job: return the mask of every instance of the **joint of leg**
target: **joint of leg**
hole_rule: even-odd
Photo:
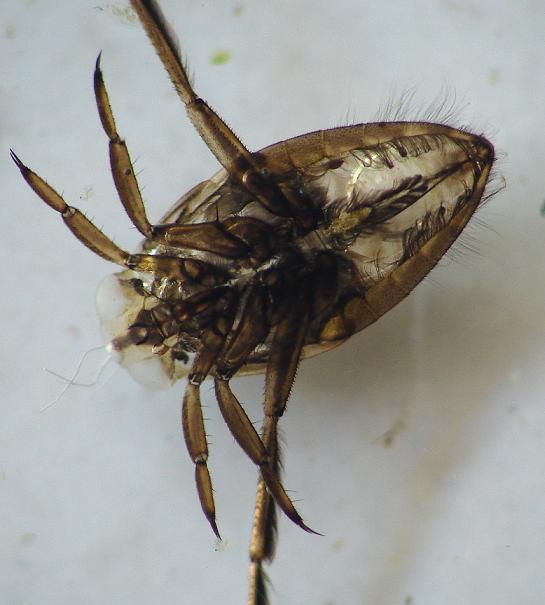
[[[267,468],[274,472],[274,469],[272,468],[270,456],[267,454],[259,463],[258,465],[260,469]]]
[[[195,386],[199,386],[203,381],[204,380],[204,376],[202,374],[198,373],[188,374],[188,381],[191,385]]]
[[[76,210],[74,207],[70,206],[66,206],[66,207],[61,213],[64,218],[69,218],[75,215],[76,214]]]
[[[217,368],[215,374],[216,378],[223,381],[227,382],[232,378],[236,371],[236,369],[223,367],[224,368]]]

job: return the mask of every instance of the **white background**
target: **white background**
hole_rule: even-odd
[[[545,225],[544,133],[545,17],[542,1],[309,1],[166,1],[162,3],[194,71],[196,87],[251,149],[312,130],[372,119],[380,105],[416,86],[409,118],[446,88],[463,108],[460,119],[487,133],[498,149],[497,170],[508,185],[482,209],[462,244],[405,303],[339,349],[302,365],[284,425],[286,480],[306,521],[326,536],[310,536],[281,519],[279,555],[270,570],[273,605],[377,605],[542,604],[545,600]],[[115,195],[108,166],[106,138],[100,127],[92,93],[92,69],[98,51],[103,50],[103,70],[120,130],[136,160],[151,220],[156,220],[180,194],[216,171],[217,163],[192,129],[149,43],[124,2],[4,0],[0,12],[0,146],[2,295],[0,469],[0,603],[10,605],[179,605],[244,604],[247,549],[256,475],[221,421],[208,386],[203,390],[211,442],[211,462],[223,545],[218,547],[200,510],[178,420],[183,383],[159,394],[144,391],[112,363],[93,387],[72,387],[47,412],[39,410],[61,393],[64,383],[42,368],[71,377],[83,352],[102,343],[94,308],[94,292],[102,277],[115,270],[76,241],[57,216],[27,188],[8,156],[9,146],[125,248],[134,248],[139,239]],[[235,387],[253,419],[260,420],[261,377],[236,381]],[[102,359],[96,352],[85,360],[81,381],[92,378]],[[212,65],[214,52],[230,51],[229,63]],[[386,448],[383,435],[392,428],[393,442]]]

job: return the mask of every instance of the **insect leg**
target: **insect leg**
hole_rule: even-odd
[[[117,131],[114,117],[100,67],[100,54],[96,62],[94,77],[95,96],[100,118],[103,128],[109,139],[109,150],[111,170],[119,197],[131,221],[145,237],[165,240],[166,245],[209,251],[230,258],[238,258],[247,254],[249,248],[240,240],[223,230],[218,222],[213,222],[185,225],[170,225],[152,226],[147,217],[144,204],[126,144]]]
[[[270,457],[262,441],[239,401],[233,393],[226,379],[215,377],[215,390],[222,414],[233,436],[251,460],[259,467],[265,484],[286,516],[304,530],[310,533],[316,533],[305,524],[288,496],[271,464]]]
[[[310,321],[307,296],[309,292],[308,280],[303,279],[296,299],[290,312],[281,319],[275,328],[270,357],[266,373],[265,400],[265,417],[262,435],[263,442],[268,452],[271,467],[276,476],[280,475],[280,453],[277,429],[279,418],[283,415],[293,383]],[[250,560],[248,605],[261,605],[267,603],[265,576],[263,569],[263,561],[272,559],[274,555],[276,532],[275,505],[265,487],[265,478],[263,474],[258,483],[254,519],[249,551]]]
[[[100,53],[96,61],[94,76],[94,87],[97,106],[103,128],[109,139],[109,152],[112,175],[120,199],[131,221],[145,237],[149,238],[153,237],[153,228],[147,218],[143,201],[134,172],[126,144],[117,131],[113,114],[104,82],[100,64]]]
[[[193,224],[187,224],[183,225],[177,224],[159,226],[154,228],[155,239],[161,239],[168,245],[180,248],[189,248],[195,250],[201,250],[214,253],[227,258],[242,258],[248,255],[250,249],[242,240],[227,232],[218,221]]]
[[[90,221],[76,208],[69,206],[59,194],[39,176],[22,162],[12,150],[11,156],[27,183],[44,202],[56,211],[60,213],[66,225],[81,242],[96,254],[119,265],[126,267],[131,257],[128,253],[121,249]]]
[[[266,318],[266,290],[264,286],[253,284],[244,291],[241,313],[236,327],[228,338],[228,344],[218,360],[216,366],[215,391],[219,406],[226,423],[237,442],[252,461],[259,466],[267,487],[277,501],[280,507],[291,520],[307,531],[313,531],[306,526],[287,495],[276,473],[270,463],[270,458],[266,448],[243,408],[229,386],[229,380],[244,362],[257,345],[265,340],[269,330]]]
[[[208,449],[200,398],[200,385],[206,377],[219,352],[223,346],[232,322],[231,317],[219,317],[212,327],[205,331],[203,335],[201,348],[198,352],[189,375],[182,406],[182,425],[187,448],[190,456],[195,465],[195,479],[201,505],[204,513],[217,537],[221,540],[216,521],[215,507],[211,479],[207,465]]]
[[[178,49],[164,17],[156,3],[148,0],[132,0],[131,3],[163,64],[179,96],[185,105],[189,116],[200,135],[219,161],[232,175],[237,174],[242,178],[242,172],[250,168],[257,168],[251,154],[222,120],[194,91],[189,80]]]
[[[178,95],[184,104],[189,117],[202,139],[221,164],[234,179],[255,195],[260,202],[272,212],[281,216],[302,215],[308,220],[308,203],[292,192],[289,198],[279,189],[261,157],[251,153],[225,123],[193,89],[186,72],[179,50],[168,25],[158,5],[152,0],[130,0],[132,5],[170,78]]]
[[[183,280],[190,279],[190,275],[195,272],[195,260],[159,255],[130,254],[120,248],[88,219],[80,210],[67,204],[57,191],[50,186],[46,181],[25,165],[15,153],[11,151],[11,156],[26,182],[45,203],[56,211],[61,214],[64,222],[76,237],[80,241],[93,252],[105,259],[126,268],[168,276]]]
[[[202,412],[199,389],[200,383],[188,382],[183,399],[182,414],[182,423],[185,441],[190,456],[195,465],[195,479],[200,502],[204,513],[217,537],[221,539],[216,522],[216,516],[211,479],[207,465],[208,455],[208,449]]]
[[[263,562],[272,560],[275,552],[277,528],[277,520],[275,503],[268,490],[262,477],[260,476],[258,483],[254,516],[249,552],[250,561],[249,576],[249,584],[247,605],[268,605],[266,581],[266,575],[263,569]],[[280,460],[277,454],[276,461]]]
[[[322,253],[315,258],[313,274],[309,281],[301,280],[298,296],[291,305],[291,312],[279,321],[275,329],[270,360],[266,375],[265,418],[262,438],[269,455],[273,469],[280,476],[281,461],[277,433],[277,424],[285,409],[310,321],[324,315],[333,304],[337,295],[338,274],[337,261],[333,255]],[[263,570],[263,562],[273,560],[276,537],[276,516],[275,505],[261,477],[257,489],[255,510],[249,551],[250,559],[248,605],[263,605],[267,603],[265,574]]]

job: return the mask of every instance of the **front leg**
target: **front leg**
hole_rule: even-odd
[[[56,190],[51,187],[47,182],[25,165],[11,149],[10,154],[26,182],[43,201],[61,215],[66,225],[82,243],[98,255],[110,261],[127,268],[130,262],[131,256],[125,251],[121,249],[76,208],[68,205]]]

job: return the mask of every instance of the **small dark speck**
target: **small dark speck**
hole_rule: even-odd
[[[405,599],[404,601],[404,605],[412,605],[414,602],[412,596],[408,595]]]
[[[333,159],[328,162],[327,168],[330,170],[334,170],[342,166],[343,162],[343,160],[339,158],[337,159]]]
[[[545,216],[545,199],[544,199],[541,205],[540,212],[541,216]]]

